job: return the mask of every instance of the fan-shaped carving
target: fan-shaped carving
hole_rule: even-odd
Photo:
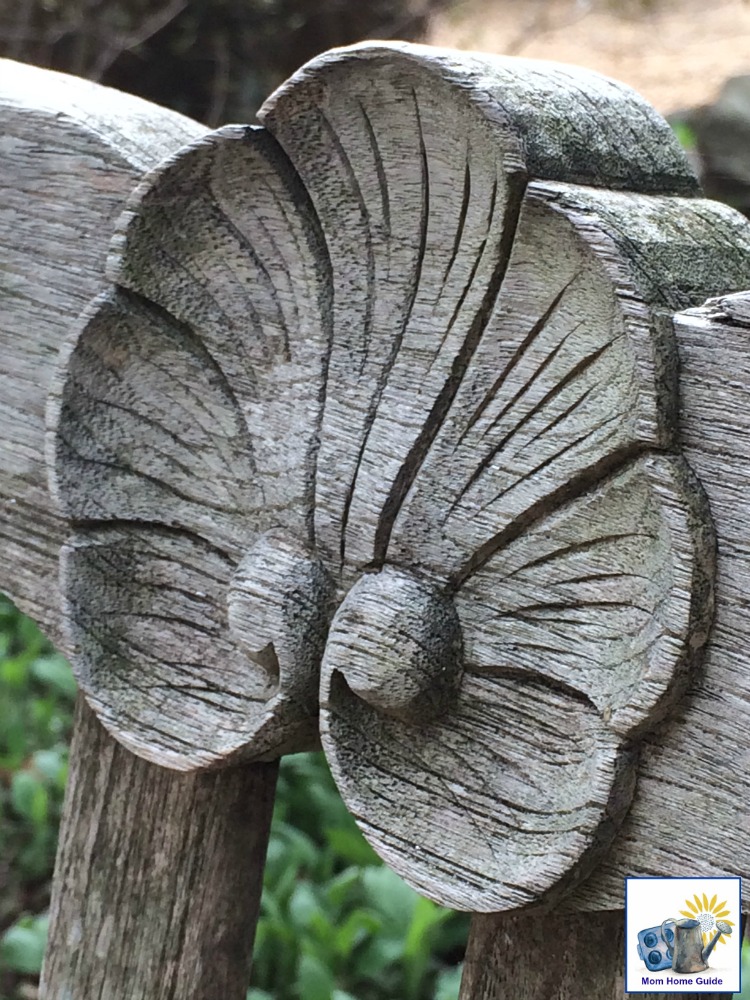
[[[634,783],[634,744],[679,694],[707,634],[713,541],[703,495],[675,448],[676,376],[664,288],[677,289],[712,223],[707,204],[685,200],[681,229],[672,231],[674,194],[692,194],[695,185],[666,127],[630,92],[600,78],[552,67],[373,44],[316,59],[272,97],[262,114],[265,129],[227,128],[183,151],[143,183],[120,225],[110,269],[118,287],[93,306],[65,364],[53,413],[55,489],[74,528],[62,568],[79,680],[107,726],[129,746],[153,760],[184,768],[273,755],[314,741],[319,681],[322,741],[345,799],[378,852],[423,892],[452,905],[481,911],[513,907],[571,886],[606,847],[628,807]]]

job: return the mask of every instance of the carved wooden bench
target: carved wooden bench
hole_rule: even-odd
[[[70,656],[80,688],[42,991],[47,1000],[244,998],[279,756],[322,745],[345,801],[376,851],[418,891],[474,916],[461,1000],[585,996],[622,996],[624,875],[738,875],[750,868],[750,839],[733,835],[747,824],[750,673],[745,669],[750,541],[750,446],[744,402],[750,383],[750,296],[731,295],[750,285],[750,225],[730,209],[704,199],[668,126],[629,88],[570,67],[374,42],[324,55],[307,65],[263,105],[260,127],[231,126],[212,133],[166,110],[82,81],[6,62],[0,70],[0,345],[0,497],[5,558],[0,584]]]

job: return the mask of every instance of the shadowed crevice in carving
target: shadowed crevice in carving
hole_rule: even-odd
[[[518,573],[549,562],[567,555],[580,554],[608,542],[624,540],[634,537],[632,532],[625,533],[614,533],[602,535],[595,538],[573,543],[557,548],[506,573],[506,578],[510,578]]]
[[[116,519],[108,518],[104,520],[84,518],[70,519],[70,523],[79,533],[78,538],[96,543],[97,536],[102,536],[110,530],[114,533],[124,529],[129,530],[133,529],[142,531],[141,539],[146,538],[150,532],[156,536],[161,535],[187,539],[192,541],[211,550],[230,566],[232,561],[223,548],[200,534],[185,527],[145,521],[136,518],[130,519]],[[224,578],[212,577],[218,582]]]
[[[448,279],[459,253],[471,198],[471,168],[469,156],[470,151],[467,145],[462,202],[452,251],[442,279],[442,286],[439,293],[441,297],[447,283]],[[481,259],[483,248],[480,248],[476,258]]]
[[[477,273],[484,260],[489,243],[492,226],[494,221],[498,189],[498,178],[496,174],[493,184],[487,215],[485,234],[481,244],[474,254],[474,259],[469,276],[453,310],[451,317],[441,337],[440,344],[434,355],[430,368],[434,365],[440,356],[444,346],[458,319],[466,299],[472,290]]]
[[[450,374],[435,402],[420,433],[400,469],[382,509],[374,542],[374,562],[384,562],[394,524],[402,503],[413,483],[435,439],[456,396],[483,335],[502,287],[509,263],[526,185],[526,176],[520,173],[507,176],[508,193],[503,215],[502,231],[499,244],[497,265],[479,308],[464,340],[454,359]]]
[[[390,203],[388,184],[385,172],[382,154],[368,113],[361,99],[358,103],[364,121],[368,140],[378,179],[385,232],[386,236],[390,237],[391,233]]]
[[[360,211],[365,236],[366,280],[365,313],[362,332],[363,338],[358,377],[362,377],[366,363],[372,334],[373,320],[375,269],[375,257],[372,239],[372,220],[352,163],[335,129],[322,109],[315,107],[314,112],[337,155],[349,183],[351,193]]]

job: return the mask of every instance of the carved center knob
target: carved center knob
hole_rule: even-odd
[[[381,712],[406,721],[419,722],[434,719],[451,705],[459,689],[462,672],[462,638],[460,624],[452,600],[430,584],[403,570],[387,566],[379,572],[364,574],[350,590],[333,619],[323,660],[323,674],[335,671],[342,675],[351,691]]]

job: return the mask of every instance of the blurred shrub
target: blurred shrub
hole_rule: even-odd
[[[458,994],[458,961],[463,955],[468,927],[467,917],[440,907],[414,893],[398,876],[384,867],[360,833],[337,792],[322,754],[305,754],[286,757],[282,764],[254,954],[251,1000],[430,1000],[453,1000]]]
[[[18,974],[38,974],[46,933],[45,912],[49,902],[49,881],[54,861],[58,827],[67,772],[67,745],[76,690],[67,662],[53,650],[35,625],[16,611],[7,599],[0,597],[0,997],[13,997]]]

